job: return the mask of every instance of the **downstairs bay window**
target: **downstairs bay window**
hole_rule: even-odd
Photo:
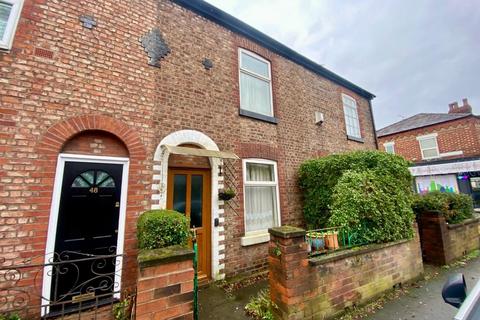
[[[244,197],[245,234],[241,242],[243,246],[269,241],[268,229],[280,225],[279,195],[278,184],[277,164],[273,161],[258,159],[245,159],[243,163]]]

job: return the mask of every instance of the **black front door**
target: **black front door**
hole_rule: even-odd
[[[62,309],[72,308],[87,301],[98,301],[98,297],[109,298],[116,287],[115,281],[116,248],[117,244],[122,176],[123,165],[114,164],[77,162],[65,162],[58,217],[55,246],[54,263],[52,271],[51,302],[62,304]]]

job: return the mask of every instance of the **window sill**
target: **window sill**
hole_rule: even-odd
[[[262,234],[249,235],[245,235],[245,236],[241,238],[241,246],[249,246],[258,244],[263,243],[269,242],[270,240],[270,234],[268,233],[260,233]]]
[[[353,136],[347,135],[347,140],[356,141],[354,142],[364,143],[364,139],[362,138],[355,137]]]
[[[250,111],[244,110],[240,108],[239,111],[239,115],[251,118],[262,121],[274,124],[276,124],[278,123],[278,119],[277,118],[261,114]]]

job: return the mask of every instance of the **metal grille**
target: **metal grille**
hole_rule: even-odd
[[[46,256],[39,256],[18,261],[0,258],[0,317],[16,315],[26,319],[42,319],[51,318],[60,319],[81,318],[86,316],[90,319],[102,319],[111,318],[113,310],[126,314],[127,318],[132,316],[135,300],[135,288],[121,289],[120,282],[122,267],[126,265],[126,256],[114,254],[106,255],[96,255],[65,251],[61,253],[54,253]],[[42,293],[42,287],[44,291],[46,286],[52,288],[46,293]],[[119,305],[120,298],[124,299]]]

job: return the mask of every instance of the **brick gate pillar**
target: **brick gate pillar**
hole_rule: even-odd
[[[308,245],[305,241],[305,230],[299,228],[286,226],[269,229],[270,236],[269,251],[269,282],[271,299],[279,308],[274,310],[275,319],[304,319],[304,306],[303,299],[304,295],[310,291],[308,278],[309,274],[308,269]]]
[[[140,251],[138,257],[139,267],[137,283],[136,320],[175,319],[193,319],[193,280],[194,276],[193,259],[193,250],[180,246],[173,246],[160,249]]]

